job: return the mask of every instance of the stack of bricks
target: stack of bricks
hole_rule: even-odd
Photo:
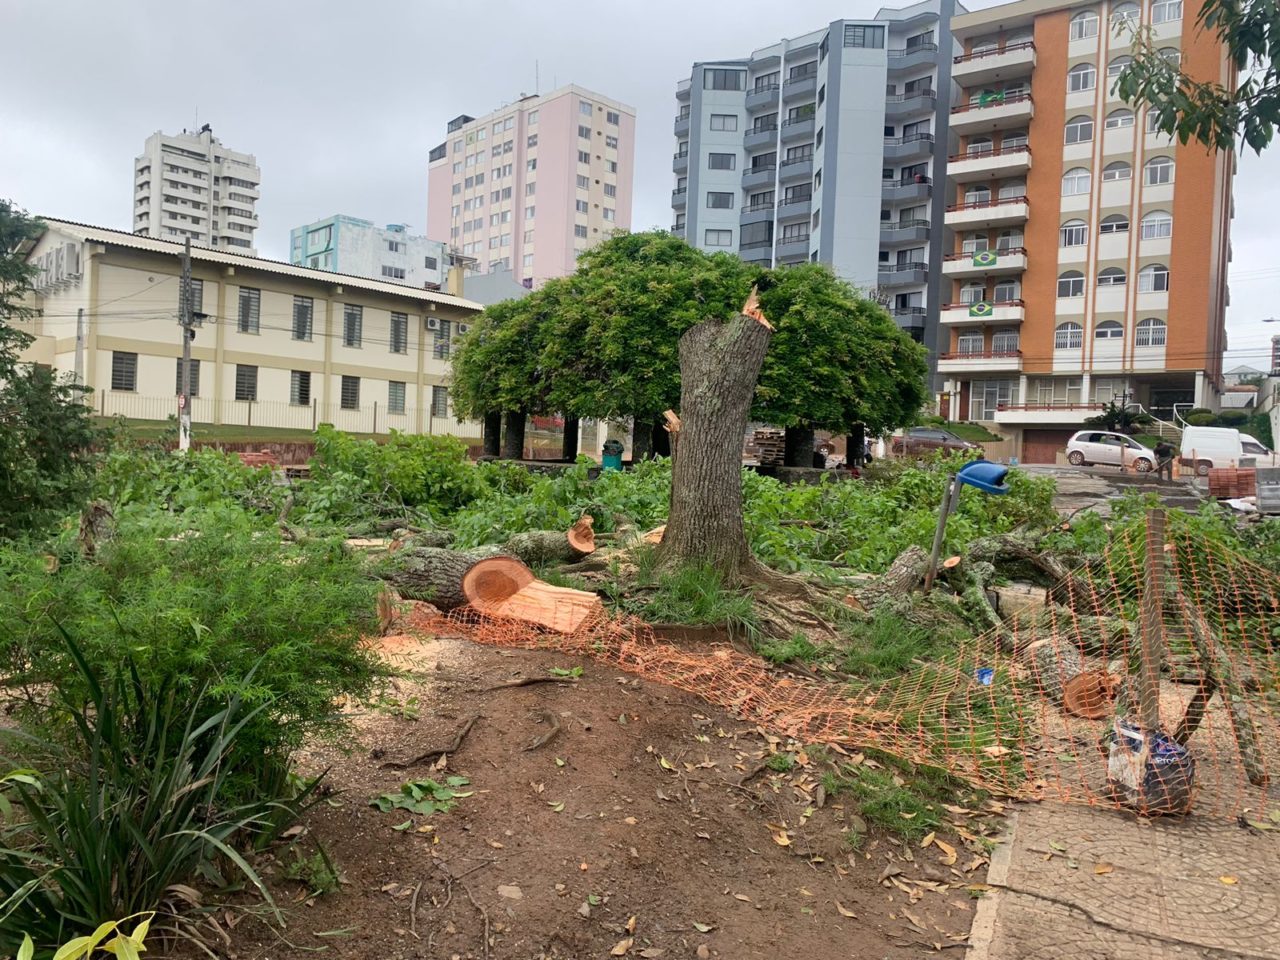
[[[1209,497],[1216,499],[1230,499],[1256,496],[1256,469],[1220,468],[1210,470],[1208,474]]]

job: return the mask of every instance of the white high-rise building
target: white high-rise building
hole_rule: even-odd
[[[342,215],[336,215],[292,229],[290,237],[290,263],[302,266],[399,283],[421,288],[439,288],[443,286],[451,263],[446,243],[410,234],[404,224],[389,224],[383,229],[368,220]]]
[[[196,244],[254,255],[254,235],[259,221],[255,208],[260,195],[261,172],[253,155],[227,149],[213,134],[207,123],[197,131],[171,135],[157,132],[147,139],[143,154],[135,159],[133,232],[140,235],[179,241],[188,237]]]

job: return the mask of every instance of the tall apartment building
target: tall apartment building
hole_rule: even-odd
[[[409,234],[405,225],[392,223],[381,229],[371,221],[343,215],[337,215],[290,230],[290,262],[297,265],[424,288],[438,289],[444,285],[450,264],[447,245],[443,242]]]
[[[672,230],[703,250],[733,250],[745,260],[771,266],[811,261],[829,264],[837,275],[882,297],[902,327],[933,348],[941,279],[942,219],[946,198],[940,186],[949,139],[950,67],[957,48],[947,27],[958,6],[954,0],[927,0],[902,9],[880,9],[871,21],[837,20],[818,30],[756,50],[746,59],[699,62],[677,88]]]
[[[1184,146],[1154,130],[1150,111],[1124,102],[1114,93],[1115,79],[1129,61],[1134,27],[1150,28],[1158,49],[1198,79],[1232,85],[1234,74],[1219,42],[1183,17],[1183,0],[1118,0],[1096,3],[1023,0],[956,17],[951,29],[964,48],[951,70],[963,93],[950,122],[961,143],[946,167],[957,198],[944,215],[952,244],[942,269],[951,290],[940,317],[945,348],[938,372],[947,377],[942,404],[953,419],[983,421],[1015,440],[1020,457],[1030,462],[1052,462],[1073,430],[1108,402],[1140,403],[1158,417],[1171,418],[1174,404],[1215,407],[1225,343],[1226,271],[1234,157],[1192,142]]]
[[[578,254],[615,231],[631,229],[636,113],[631,106],[571,84],[545,95],[522,97],[519,101],[477,119],[464,114],[449,122],[446,140],[429,153],[427,231],[430,236],[447,239],[455,251],[475,260],[480,270],[508,270],[528,287],[574,271]]]
[[[133,233],[140,235],[169,240],[190,238],[194,244],[253,254],[258,218],[255,208],[260,195],[261,172],[253,155],[227,149],[213,134],[207,123],[197,131],[171,135],[158,132],[147,139],[143,154],[135,159]]]

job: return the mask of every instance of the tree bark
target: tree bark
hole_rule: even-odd
[[[654,455],[653,446],[652,424],[642,417],[636,417],[633,422],[631,463],[635,464],[648,459],[652,459]]]
[[[485,456],[497,458],[501,455],[501,437],[502,415],[499,411],[485,414],[483,421],[483,452]]]
[[[784,465],[790,467],[802,467],[811,468],[813,464],[814,442],[814,431],[811,426],[803,425],[785,427],[784,454]]]
[[[549,563],[563,563],[576,562],[593,551],[580,549],[564,531],[525,531],[514,535],[504,544],[504,550],[530,565],[541,565]]]
[[[753,294],[742,312],[727,321],[705,320],[686,331],[679,343],[681,386],[680,416],[682,423],[679,458],[674,462],[667,528],[659,549],[659,563],[665,567],[701,562],[712,564],[728,583],[739,583],[755,564],[746,539],[742,513],[742,441],[755,388],[773,329],[760,314]]]
[[[561,459],[568,462],[572,462],[576,460],[579,450],[579,430],[580,422],[578,417],[564,416]]]
[[[458,551],[432,547],[402,549],[388,556],[378,575],[393,585],[403,598],[429,602],[441,610],[449,610],[468,604],[468,599],[462,591],[462,582],[467,571],[479,561],[502,553],[502,547],[487,546],[464,551]]]
[[[524,456],[526,413],[522,411],[508,411],[504,414],[505,432],[502,453],[502,459],[522,460]]]

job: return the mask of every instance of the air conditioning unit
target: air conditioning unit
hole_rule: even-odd
[[[432,317],[426,317],[426,329],[432,331],[438,331],[440,328],[440,322],[438,318]]]
[[[468,332],[470,328],[470,324],[460,323],[458,325],[458,330],[459,334],[464,334]]]

